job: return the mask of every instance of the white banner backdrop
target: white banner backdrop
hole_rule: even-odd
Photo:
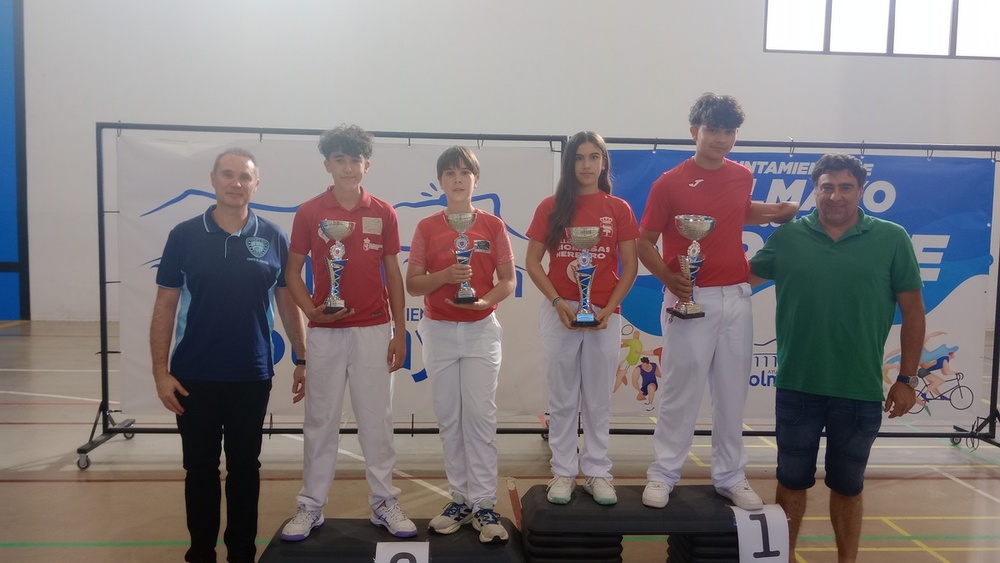
[[[177,135],[125,132],[116,140],[115,181],[104,193],[118,195],[119,221],[108,227],[118,244],[122,408],[127,414],[167,414],[157,399],[151,373],[147,334],[155,292],[155,270],[169,229],[183,220],[199,215],[215,200],[208,179],[214,157],[227,147],[242,146],[257,155],[262,181],[252,204],[256,212],[289,230],[296,206],[323,190],[330,182],[314,139],[301,136],[228,136],[187,133]],[[951,370],[965,372],[961,385],[951,375],[936,392],[925,393],[925,410],[898,421],[899,425],[949,430],[953,422],[968,426],[975,416],[985,414],[988,391],[979,354],[988,312],[981,305],[987,282],[988,211],[980,218],[976,209],[988,210],[993,181],[992,169],[965,159],[869,157],[878,190],[894,198],[865,201],[866,210],[900,223],[910,232],[925,276],[928,325],[925,361],[962,348]],[[508,225],[517,267],[517,290],[497,311],[504,330],[504,360],[497,397],[500,419],[546,412],[547,388],[537,333],[537,315],[543,300],[522,268],[527,243],[524,236],[538,201],[553,191],[560,157],[547,143],[489,141],[476,151],[483,167],[474,205],[502,217]],[[445,200],[436,185],[435,161],[442,150],[454,143],[443,141],[404,142],[379,137],[365,185],[370,192],[392,203],[398,213],[403,250],[398,258],[405,273],[409,243],[418,220],[442,208]],[[639,391],[642,371],[656,372],[662,361],[658,319],[663,287],[641,267],[639,279],[623,305],[622,351],[611,405],[614,415],[654,417],[653,407]],[[757,428],[773,425],[773,378],[776,367],[773,321],[774,287],[766,286],[755,294],[755,354],[748,376],[747,420]],[[420,336],[416,330],[423,300],[407,296],[408,359],[395,376],[394,410],[397,423],[434,423],[429,384],[421,362]],[[651,180],[689,155],[688,151],[612,151],[616,195],[626,198],[640,217]],[[760,201],[795,200],[806,213],[814,207],[807,167],[818,155],[789,157],[760,154],[752,158],[804,162],[782,165],[777,175],[758,168],[754,199]],[[291,359],[283,329],[278,321],[273,336],[277,372],[270,404],[271,413],[300,419],[303,407],[291,404]],[[746,227],[743,240],[752,256],[774,226]],[[898,324],[889,336],[886,352],[887,381],[895,376],[892,350],[898,342]],[[711,423],[706,394],[698,424]],[[953,181],[947,194],[935,188],[946,179]]]
[[[178,222],[202,214],[215,199],[208,179],[215,156],[226,148],[238,145],[251,151],[257,158],[262,180],[251,207],[262,216],[276,222],[289,232],[295,209],[302,202],[321,192],[330,182],[314,139],[250,138],[239,142],[212,140],[196,142],[128,135],[128,131],[117,139],[117,191],[119,203],[118,243],[122,410],[130,414],[165,414],[152,382],[148,332],[155,292],[155,270],[168,233]],[[537,310],[542,299],[523,269],[526,241],[524,235],[538,200],[552,193],[559,155],[546,144],[491,141],[476,150],[483,171],[474,199],[475,205],[506,220],[518,267],[516,293],[502,303],[497,314],[504,328],[504,364],[498,391],[498,405],[503,415],[544,413],[547,397],[536,333]],[[367,190],[397,207],[403,251],[398,258],[404,273],[410,240],[418,220],[443,208],[444,197],[436,185],[436,159],[451,142],[411,144],[377,138],[371,169],[363,182]],[[421,315],[422,299],[407,296],[408,360],[395,376],[394,407],[396,420],[434,421],[429,382],[423,369],[417,323]],[[272,413],[302,416],[302,405],[292,405],[290,388],[293,365],[284,330],[276,319],[274,341],[277,373],[270,403]]]

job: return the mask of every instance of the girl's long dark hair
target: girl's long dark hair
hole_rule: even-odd
[[[604,166],[599,176],[598,183],[599,189],[608,194],[612,194],[611,169],[611,164],[605,140],[598,133],[591,131],[582,131],[572,136],[568,141],[562,154],[560,178],[557,184],[554,206],[548,218],[549,224],[545,242],[546,247],[551,253],[556,250],[560,240],[564,237],[565,228],[571,226],[575,213],[577,200],[579,195],[579,183],[576,176],[575,167],[578,149],[584,143],[589,142],[595,145],[602,153]]]

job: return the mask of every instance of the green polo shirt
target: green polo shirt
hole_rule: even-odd
[[[859,208],[859,222],[837,241],[831,239],[819,222],[817,211],[778,228],[767,240],[764,246],[750,261],[752,273],[760,277],[774,280],[776,289],[777,387],[822,395],[874,401],[884,401],[881,370],[885,345],[897,306],[895,294],[922,288],[920,272],[910,237],[900,225],[868,216]]]

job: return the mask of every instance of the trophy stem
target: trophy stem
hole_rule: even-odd
[[[580,268],[576,270],[577,283],[580,294],[580,299],[579,306],[574,319],[570,324],[575,327],[596,327],[599,323],[596,318],[591,306],[590,297],[591,284],[597,266],[591,265],[591,266]]]
[[[468,281],[462,281],[455,297],[454,302],[458,304],[468,304],[475,303],[478,299],[477,294]],[[458,263],[462,265],[468,265],[471,259],[472,250],[459,250],[455,252]]]
[[[339,290],[340,281],[343,269],[347,262],[347,259],[331,259],[327,258],[326,260],[330,277],[331,286],[329,295],[324,302],[325,308],[324,313],[335,313],[345,308],[345,301],[340,297]]]
[[[691,298],[685,301],[679,299],[673,308],[667,308],[668,313],[675,317],[683,319],[701,318],[706,315],[701,309],[700,305],[695,302],[692,288],[692,294]],[[703,256],[699,253],[697,256],[683,255],[678,256],[681,273],[689,278],[693,285],[703,260]]]

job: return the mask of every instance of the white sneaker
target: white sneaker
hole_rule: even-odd
[[[729,499],[738,507],[745,510],[757,510],[763,508],[763,503],[761,498],[754,492],[746,478],[727,490],[716,487],[717,493]]]
[[[547,487],[547,499],[550,503],[557,504],[567,504],[571,499],[572,493],[575,487],[575,481],[573,478],[564,476],[556,476],[549,481]]]
[[[596,477],[588,477],[584,484],[584,490],[591,495],[596,503],[602,505],[613,505],[617,503],[617,497],[615,489],[611,483],[604,478]]]
[[[301,541],[307,538],[312,530],[322,525],[325,521],[321,510],[307,510],[303,505],[299,505],[295,516],[285,524],[280,535],[281,539],[287,541]]]
[[[392,536],[408,538],[417,535],[417,529],[413,522],[406,517],[397,503],[392,501],[391,505],[384,501],[378,508],[374,509],[370,521],[374,525],[386,528]]]
[[[501,524],[499,515],[494,511],[492,507],[483,507],[475,513],[472,523],[474,528],[480,532],[479,539],[481,543],[498,543],[508,540],[509,535],[505,528]]]
[[[434,517],[429,523],[429,527],[430,531],[440,534],[450,534],[460,529],[461,526],[469,522],[472,518],[472,509],[466,504],[452,501],[444,509],[442,513]]]
[[[670,493],[673,487],[663,482],[655,481],[649,481],[645,487],[642,496],[642,503],[646,506],[654,508],[664,508],[668,502]]]

